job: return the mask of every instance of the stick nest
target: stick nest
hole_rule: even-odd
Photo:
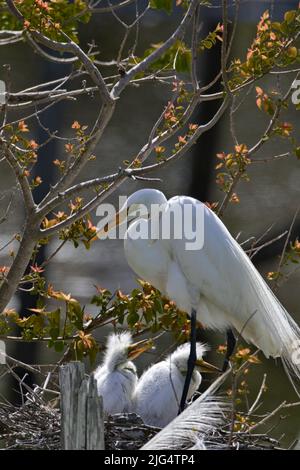
[[[60,432],[60,411],[27,395],[27,401],[22,406],[18,407],[8,404],[0,404],[0,448],[10,449],[57,450],[61,449]],[[112,415],[105,423],[105,448],[109,450],[132,450],[140,448],[150,440],[160,429],[145,425],[140,417],[133,413]],[[279,443],[266,435],[235,432],[232,437],[230,446],[227,430],[223,428],[208,436],[205,441],[206,445],[211,449],[251,449],[255,450],[262,449],[279,449]]]

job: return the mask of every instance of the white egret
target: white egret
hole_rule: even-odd
[[[104,412],[107,414],[112,414],[126,412],[130,411],[132,404],[132,398],[137,382],[137,374],[135,364],[130,360],[137,357],[151,345],[144,341],[133,344],[131,336],[129,332],[123,332],[118,334],[112,334],[108,337],[106,350],[104,359],[102,364],[95,370],[94,374],[97,384],[98,393],[103,399]]]
[[[127,261],[138,276],[149,282],[177,304],[179,308],[189,313],[196,312],[198,320],[206,327],[216,330],[229,332],[228,339],[233,343],[234,338],[230,332],[233,327],[246,341],[253,344],[263,351],[266,357],[281,357],[285,366],[300,379],[300,329],[272,292],[241,247],[229,232],[217,215],[202,203],[190,197],[176,196],[168,200],[162,192],[154,189],[143,189],[134,193],[129,197],[113,223],[104,228],[106,233],[112,226],[121,224],[125,219],[132,220],[127,231],[124,244]],[[204,246],[197,250],[188,250],[186,243],[191,241],[185,237],[185,229],[182,238],[175,238],[174,233],[180,224],[184,225],[186,221],[174,218],[173,231],[169,239],[137,238],[136,232],[150,228],[151,222],[151,207],[154,203],[162,206],[162,215],[155,223],[159,225],[163,216],[189,206],[195,211],[201,207],[204,215],[200,229],[204,231]],[[228,357],[234,346],[231,344],[228,353]]]
[[[164,360],[151,366],[149,369],[144,372],[138,381],[133,398],[133,410],[143,419],[144,423],[150,425],[158,427],[164,427],[177,416],[180,402],[182,396],[188,365],[188,360],[190,352],[190,347],[189,342],[181,345],[171,354]],[[202,378],[200,372],[221,372],[217,368],[201,359],[208,349],[205,344],[196,343],[196,352],[197,358],[188,391],[187,398],[190,399],[200,386]]]
[[[167,449],[171,450],[188,449],[193,450],[208,449],[211,447],[210,438],[225,422],[227,413],[231,411],[231,406],[226,398],[217,395],[218,390],[228,377],[230,370],[229,370],[212,383],[212,385],[177,417],[173,420],[142,447],[142,450],[160,450]]]

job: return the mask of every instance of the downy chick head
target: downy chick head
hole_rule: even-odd
[[[140,355],[151,347],[150,341],[143,340],[133,344],[132,341],[132,335],[128,332],[123,332],[121,333],[114,333],[109,336],[107,340],[106,350],[103,363],[107,368],[110,372],[117,370],[129,370],[136,374],[136,367],[132,361]]]
[[[220,371],[218,368],[207,362],[203,360],[203,357],[210,348],[205,344],[198,342],[196,345],[196,357],[195,368],[193,372],[193,381],[197,382],[199,387],[202,379],[201,372],[206,373],[219,373]],[[184,343],[177,348],[169,357],[172,363],[181,373],[184,377],[186,375],[188,368],[188,361],[190,353],[190,343]]]

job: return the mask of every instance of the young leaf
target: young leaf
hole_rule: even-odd
[[[173,0],[150,0],[150,7],[153,9],[164,10],[169,14],[171,14],[173,9]]]

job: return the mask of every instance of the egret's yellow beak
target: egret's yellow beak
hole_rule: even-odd
[[[153,347],[153,342],[154,341],[146,339],[148,340],[143,340],[133,344],[129,346],[128,351],[128,359],[133,360],[140,356],[141,354],[150,349]]]
[[[222,372],[221,369],[220,369],[213,365],[207,362],[202,359],[197,359],[195,363],[196,367],[198,367],[200,372],[207,373],[220,373]]]
[[[117,213],[114,219],[110,220],[97,234],[99,238],[100,238],[105,235],[109,232],[114,228],[120,225],[126,221],[127,217],[127,208],[126,208]]]

